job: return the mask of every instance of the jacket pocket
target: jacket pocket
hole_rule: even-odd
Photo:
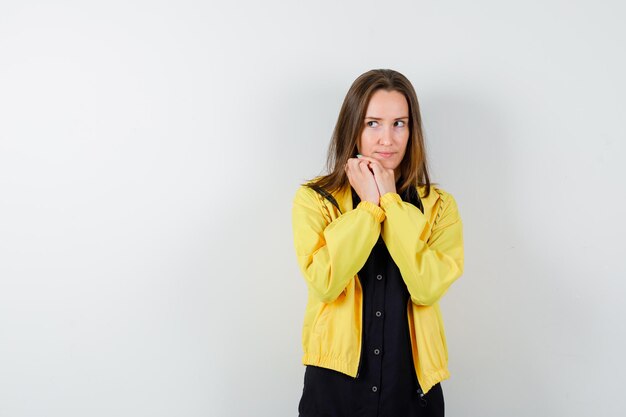
[[[319,335],[323,334],[327,328],[328,318],[330,310],[331,304],[320,303],[320,307],[316,315],[312,325],[312,332]]]
[[[411,304],[414,327],[416,346],[421,368],[426,372],[441,369],[447,366],[447,350],[444,331],[440,314],[439,309],[437,304],[430,306]]]

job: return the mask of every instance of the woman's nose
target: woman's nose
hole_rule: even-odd
[[[390,144],[392,139],[392,129],[390,128],[386,128],[381,130],[381,136],[379,139],[380,143],[383,144]]]

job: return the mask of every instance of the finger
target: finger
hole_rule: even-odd
[[[354,168],[358,165],[359,161],[359,159],[357,158],[349,158],[346,163],[350,168]]]
[[[351,170],[353,174],[357,173],[361,170],[360,166],[363,161],[360,160],[356,158],[350,158],[347,163],[348,165],[348,170]]]
[[[370,162],[370,166],[374,167],[374,166],[379,168],[381,171],[383,168],[383,167],[380,161],[376,160],[374,160]]]
[[[354,172],[354,168],[352,166],[353,164],[349,161],[347,161],[345,167],[346,173],[349,175],[353,173]]]
[[[363,160],[365,160],[377,162],[379,161],[375,158],[370,156],[362,156],[358,159]]]
[[[381,173],[383,169],[382,170],[382,165],[378,163],[373,163],[370,165],[376,174],[380,174]]]
[[[379,161],[373,160],[368,160],[366,161],[365,161],[369,168],[373,171],[374,167],[378,167],[379,168],[377,172],[382,170],[383,169],[382,165]]]
[[[381,174],[385,173],[390,174],[388,173],[393,172],[393,169],[389,169],[384,167],[382,163],[382,162],[378,160],[371,164],[374,168],[375,166],[377,170],[376,172]]]
[[[364,161],[369,161],[367,162],[375,161],[375,159],[371,157],[366,156],[362,156],[357,160]]]
[[[349,158],[347,162],[346,163],[346,172],[351,172],[353,176],[355,175],[359,175],[360,167],[359,169],[360,161],[360,160],[356,158]]]
[[[346,176],[347,176],[350,183],[352,183],[352,175],[351,171],[347,165],[346,166],[346,170],[345,168]]]
[[[370,169],[369,164],[365,161],[360,161],[359,166],[361,172],[365,175],[367,175],[372,176],[373,174],[371,170]]]
[[[374,158],[370,157],[363,157],[360,159],[365,160],[371,165],[371,166],[376,165],[380,166],[382,169],[382,165],[380,161]]]

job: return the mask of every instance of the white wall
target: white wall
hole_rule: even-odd
[[[220,2],[216,1],[3,1],[0,5],[0,416],[295,416],[302,388],[301,327],[307,291],[295,261],[291,231],[291,202],[298,183],[320,173],[336,116],[347,89],[356,77],[371,68],[394,68],[414,82],[420,100],[434,180],[457,198],[465,226],[466,271],[442,301],[450,352],[451,379],[442,383],[449,416],[557,416],[622,415],[626,406],[621,390],[626,367],[624,249],[626,72],[624,6],[620,1],[417,1]]]

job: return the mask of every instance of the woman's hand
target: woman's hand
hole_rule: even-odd
[[[377,185],[379,191],[379,195],[382,196],[388,192],[396,192],[395,174],[394,169],[390,168],[390,169],[383,167],[379,160],[371,157],[365,156],[361,156],[360,160],[368,161],[369,168],[373,171],[375,181]]]
[[[362,158],[349,158],[345,166],[345,170],[347,174],[350,183],[362,201],[369,201],[379,206],[379,201],[380,195],[374,175],[370,170],[368,166],[369,162]]]

